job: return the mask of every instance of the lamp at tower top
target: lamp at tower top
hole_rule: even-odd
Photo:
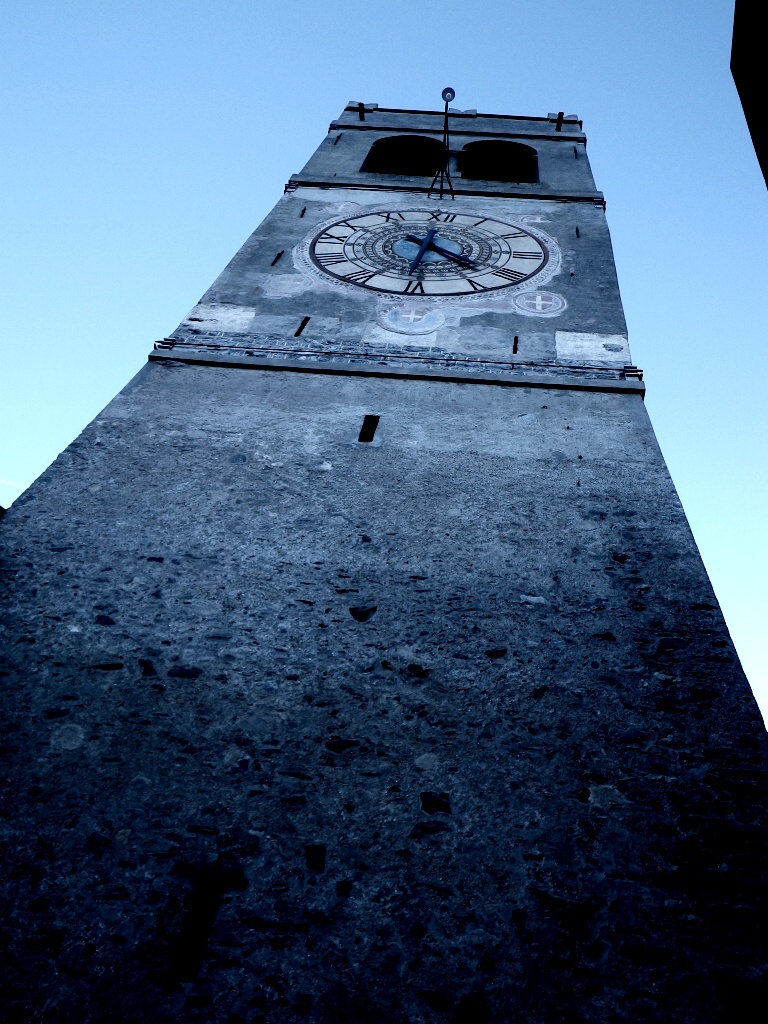
[[[449,127],[448,115],[449,111],[449,103],[455,99],[455,90],[450,87],[445,87],[441,95],[445,105],[443,139],[443,152],[441,165],[434,177],[428,194],[431,195],[433,190],[438,190],[438,197],[442,199],[446,184],[453,200],[455,196],[449,170],[450,150]]]

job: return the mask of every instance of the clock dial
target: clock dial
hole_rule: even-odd
[[[427,210],[399,210],[368,213],[339,221],[326,228],[311,241],[309,248],[310,260],[324,273],[342,282],[392,294],[435,296],[469,295],[517,285],[539,274],[548,262],[549,254],[541,240],[519,226],[477,214]]]

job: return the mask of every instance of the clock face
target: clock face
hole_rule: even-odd
[[[309,256],[315,267],[341,282],[396,295],[455,296],[487,292],[520,284],[541,273],[547,264],[550,254],[539,239],[519,226],[478,214],[415,209],[366,213],[338,221],[320,232],[309,244]]]

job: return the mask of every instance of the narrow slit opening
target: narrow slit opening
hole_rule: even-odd
[[[305,316],[302,320],[299,326],[295,332],[293,337],[299,337],[302,333],[306,327],[310,320],[310,316]]]
[[[373,441],[376,430],[381,416],[375,415],[365,415],[358,438],[358,442],[363,443],[369,443]]]

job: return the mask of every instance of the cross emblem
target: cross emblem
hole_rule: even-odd
[[[547,292],[534,292],[518,295],[515,299],[515,304],[520,308],[535,313],[544,314],[557,312],[564,308],[564,303],[560,296]]]
[[[418,322],[424,319],[425,313],[423,310],[408,309],[408,310],[399,310],[399,317],[411,323]]]
[[[552,297],[537,292],[534,296],[527,298],[526,303],[527,306],[538,311],[542,311],[550,309],[554,304]]]

